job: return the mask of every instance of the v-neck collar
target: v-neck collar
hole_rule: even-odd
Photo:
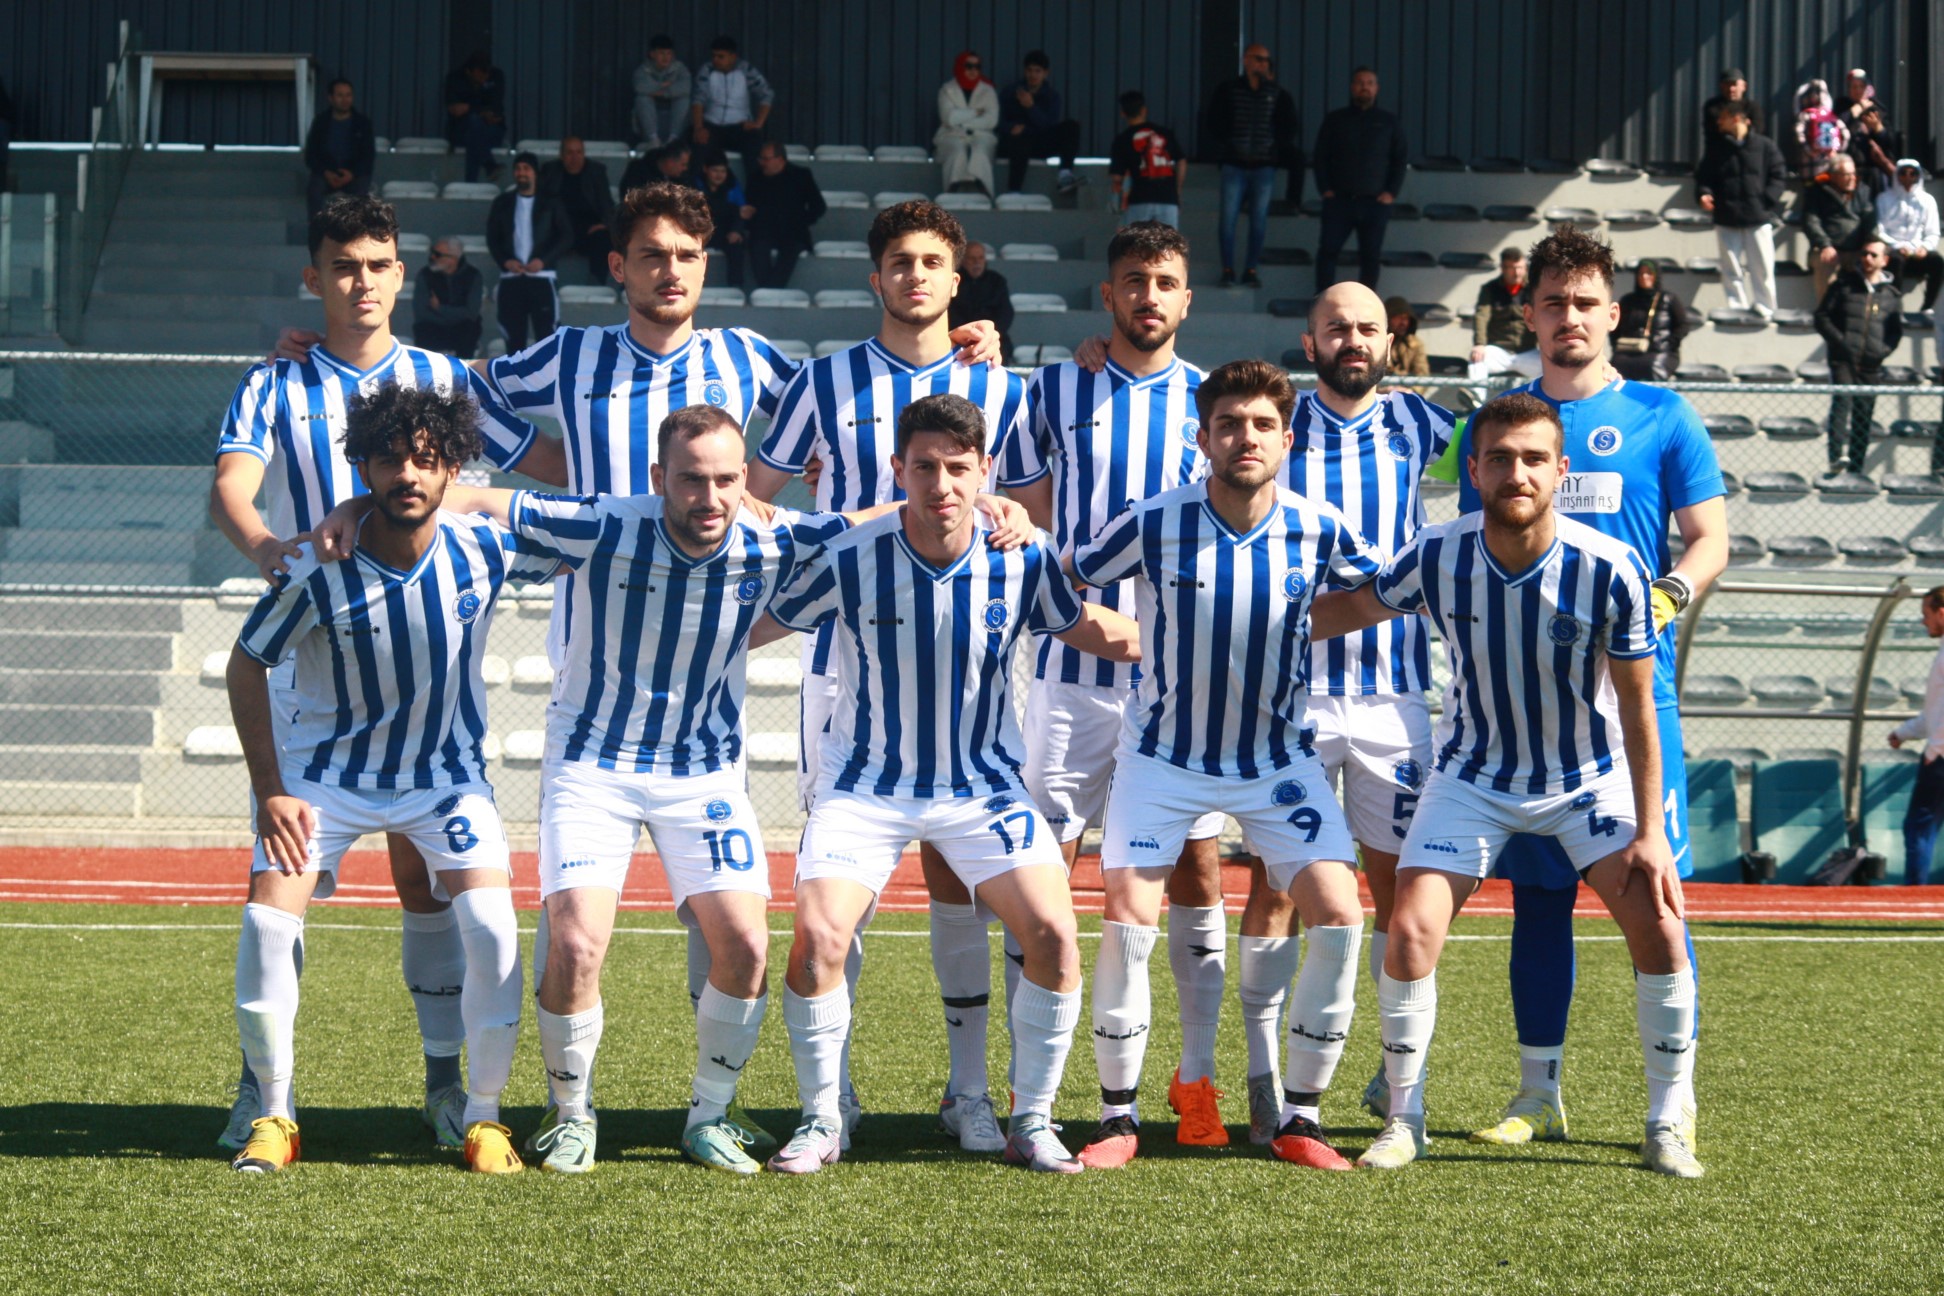
[[[1559,550],[1561,542],[1557,531],[1546,551],[1516,574],[1509,573],[1490,550],[1481,527],[1479,534],[1480,552],[1494,574],[1506,585],[1514,587],[1524,584],[1548,567]]]
[[[1135,389],[1140,389],[1164,383],[1174,376],[1180,369],[1182,362],[1177,355],[1162,369],[1149,375],[1136,375],[1118,364],[1110,358],[1105,361],[1104,368],[1122,384]]]
[[[665,512],[658,512],[654,520],[654,527],[657,537],[669,552],[673,561],[689,569],[707,566],[721,559],[729,550],[739,528],[742,514],[740,508],[737,516],[731,519],[722,540],[714,550],[701,557],[694,557],[681,547],[667,527]]]
[[[311,354],[324,366],[360,382],[392,365],[402,349],[395,337],[391,346],[383,356],[369,367],[361,370],[327,350],[321,343],[313,347]]]
[[[883,345],[880,339],[873,337],[865,341],[864,346],[885,363],[914,378],[928,376],[937,371],[948,368],[956,362],[956,352],[952,352],[928,365],[916,365],[896,355]]]
[[[687,338],[667,353],[657,353],[643,345],[633,338],[629,325],[624,324],[619,327],[623,343],[637,358],[651,366],[658,367],[667,365],[685,355],[695,344],[700,331],[692,328]]]
[[[949,564],[942,568],[935,566],[916,551],[904,529],[902,511],[898,516],[898,525],[895,533],[897,541],[912,561],[936,584],[951,577],[967,565],[973,553],[980,545],[980,528],[975,524],[971,540],[964,551]]]
[[[1255,526],[1245,533],[1236,531],[1220,514],[1213,504],[1204,481],[1200,503],[1206,515],[1219,529],[1223,537],[1233,545],[1238,547],[1253,540],[1264,532],[1273,520],[1281,504],[1274,505]]]
[[[410,570],[398,569],[378,558],[359,543],[354,543],[353,554],[356,559],[389,583],[407,586],[415,584],[431,563],[438,549],[443,542],[446,529],[444,522],[440,521],[433,541]],[[371,520],[368,514],[358,529],[360,542],[363,528]]]

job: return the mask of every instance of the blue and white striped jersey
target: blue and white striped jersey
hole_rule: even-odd
[[[820,788],[922,798],[967,797],[1015,789],[1024,752],[1011,697],[1013,651],[1022,633],[1053,634],[1072,628],[1082,617],[1082,605],[1045,536],[1009,553],[988,548],[986,527],[978,525],[967,551],[942,571],[918,556],[905,538],[902,509],[860,525],[826,547],[786,588],[770,611],[775,620],[798,631],[833,624],[838,697],[821,750]]]
[[[1198,445],[1199,421],[1194,398],[1203,372],[1178,359],[1158,373],[1138,378],[1110,361],[1098,375],[1068,361],[1036,370],[1027,386],[1029,429],[1038,453],[1053,475],[1054,545],[1061,554],[1088,541],[1133,502],[1199,479],[1206,473],[1206,459]],[[1035,677],[1100,687],[1131,687],[1142,675],[1137,665],[1111,662],[1050,638],[1041,640]],[[1133,602],[1121,585],[1083,590],[1085,600],[1124,612]]]
[[[997,366],[959,364],[953,355],[921,368],[905,362],[872,338],[838,353],[806,362],[787,386],[758,454],[762,461],[785,473],[800,474],[812,456],[824,464],[815,497],[819,510],[847,513],[903,498],[889,461],[896,448],[896,420],[914,400],[937,394],[958,394],[980,408],[985,416],[989,450],[994,460],[993,481],[1000,486],[1021,486],[1037,480],[1047,472],[1025,430],[1025,381]],[[831,632],[825,629],[806,646],[804,657],[807,674],[829,675]]]
[[[239,385],[220,430],[217,454],[249,453],[265,463],[265,519],[270,531],[283,538],[314,529],[339,502],[364,493],[364,486],[342,452],[346,405],[351,396],[391,382],[410,387],[430,385],[439,391],[469,390],[481,407],[486,460],[502,469],[514,468],[530,446],[538,429],[514,415],[481,378],[453,357],[396,343],[386,356],[368,369],[358,370],[317,345],[304,361],[277,360],[252,366]]]
[[[1652,657],[1660,646],[1652,623],[1648,569],[1631,546],[1570,518],[1556,516],[1556,540],[1544,556],[1519,573],[1507,573],[1485,547],[1482,512],[1423,528],[1415,541],[1388,563],[1375,588],[1379,600],[1403,613],[1428,612],[1453,656],[1453,674],[1436,738],[1435,767],[1497,791],[1540,795],[1569,791],[1625,762],[1618,705],[1604,659]]]
[[[1214,511],[1205,484],[1196,482],[1136,503],[1074,554],[1075,572],[1090,586],[1134,579],[1145,672],[1124,722],[1120,749],[1210,775],[1253,780],[1285,767],[1311,746],[1305,703],[1311,602],[1322,582],[1352,588],[1376,575],[1382,558],[1332,506],[1279,489],[1269,514],[1246,534],[1238,534]]]
[[[343,561],[321,565],[309,544],[251,612],[237,643],[245,653],[272,668],[295,652],[295,715],[281,751],[286,768],[313,782],[366,790],[421,789],[485,781],[481,745],[488,728],[481,668],[495,602],[506,581],[549,581],[560,567],[558,557],[478,516],[442,513],[437,537],[413,570],[400,572],[360,549]]]
[[[694,559],[676,545],[663,525],[664,501],[656,495],[573,497],[518,492],[510,506],[514,528],[525,542],[556,553],[575,568],[564,608],[556,607],[556,623],[566,627],[562,664],[548,715],[549,755],[618,770],[686,776],[737,764],[743,752],[742,728],[747,637],[786,580],[848,524],[841,516],[779,510],[768,524],[743,511],[715,553]]]
[[[769,415],[797,366],[761,336],[743,328],[699,329],[671,353],[659,356],[634,341],[625,323],[599,328],[564,327],[519,354],[495,359],[489,367],[490,381],[512,409],[522,414],[551,417],[562,426],[570,495],[647,495],[662,420],[675,409],[703,403],[725,409],[744,426],[757,414]]]
[[[1365,413],[1346,421],[1329,409],[1313,390],[1300,393],[1291,419],[1295,440],[1282,472],[1282,484],[1299,495],[1333,504],[1369,544],[1386,556],[1399,552],[1425,523],[1418,483],[1427,466],[1442,457],[1453,434],[1454,416],[1412,392],[1394,391],[1383,395]],[[1425,693],[1431,688],[1429,634],[1419,618],[1405,616],[1347,636],[1312,643],[1309,667],[1310,691],[1314,695],[1355,696]]]

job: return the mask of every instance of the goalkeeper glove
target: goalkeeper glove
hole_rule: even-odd
[[[1693,599],[1695,591],[1692,582],[1678,572],[1671,572],[1651,583],[1651,601],[1654,624],[1657,633],[1663,630],[1687,608]]]

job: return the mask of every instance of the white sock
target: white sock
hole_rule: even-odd
[[[1019,987],[1023,978],[1023,949],[1009,930],[1002,927],[1002,952],[1004,956],[1002,966],[1007,1008],[1007,1026],[1009,1037],[1008,1083],[1010,1088],[1015,1077],[1017,1050],[1015,1029],[1012,1019],[1012,1012],[1017,1002]]]
[[[1082,1006],[1079,988],[1066,992],[1052,991],[1022,978],[1014,1011],[1016,1060],[1014,1067],[1014,1116],[1033,1112],[1050,1117],[1053,1101],[1060,1084]]]
[[[1696,991],[1691,969],[1685,967],[1666,975],[1637,974],[1637,1019],[1648,1085],[1648,1123],[1671,1123],[1679,1121],[1684,1091],[1692,1076]]]
[[[804,1119],[820,1118],[834,1126],[839,1123],[840,1061],[849,1033],[852,1013],[848,992],[840,989],[814,998],[804,998],[785,986],[783,1012],[791,1047]]]
[[[1384,961],[1388,943],[1388,932],[1373,929],[1366,941],[1367,963],[1370,979],[1374,989],[1381,985]]]
[[[500,1096],[510,1077],[519,1029],[523,992],[518,929],[510,888],[486,887],[463,891],[453,899],[452,910],[465,952],[465,976],[461,1004],[466,1034],[468,1096],[463,1122],[499,1121]]]
[[[540,993],[549,950],[550,930],[547,910],[543,902],[537,918],[532,951],[532,993],[537,998]]]
[[[401,969],[415,1009],[425,1054],[437,1057],[458,1056],[466,1035],[461,1001],[466,970],[466,951],[452,909],[434,913],[402,912]]]
[[[1385,1070],[1391,1091],[1390,1115],[1422,1117],[1424,1111],[1422,1090],[1425,1056],[1435,1028],[1437,997],[1435,972],[1417,981],[1396,981],[1387,974],[1381,978],[1378,991]]]
[[[1214,1079],[1217,1033],[1226,973],[1226,920],[1222,904],[1209,907],[1168,906],[1168,946],[1171,969],[1177,986],[1182,1043],[1178,1074],[1184,1084],[1203,1078]]]
[[[946,1089],[948,1093],[974,1095],[988,1092],[986,1058],[991,974],[987,928],[973,904],[952,904],[933,899],[930,903],[930,935],[931,957],[942,1000],[950,1065]]]
[[[687,928],[686,946],[687,962],[687,988],[693,1009],[698,1009],[712,968],[712,955],[705,938],[698,925]]]
[[[741,1072],[755,1048],[767,1006],[767,994],[748,1000],[732,997],[705,983],[698,997],[696,1020],[697,1056],[687,1128],[720,1118],[733,1100]]]
[[[1546,1093],[1557,1103],[1560,1092],[1560,1074],[1563,1063],[1563,1046],[1535,1047],[1520,1045],[1520,1092]]]
[[[1260,937],[1243,935],[1239,939],[1239,989],[1248,1055],[1248,1073],[1251,1078],[1268,1074],[1280,1083],[1278,1046],[1282,1011],[1300,957],[1300,945],[1296,937]]]
[[[1135,1103],[1152,1018],[1148,963],[1159,929],[1104,921],[1093,986],[1094,1045],[1102,1097],[1103,1120],[1120,1114],[1137,1117]],[[1028,983],[1021,979],[1022,996]]]
[[[578,1014],[556,1015],[542,1008],[535,1008],[544,1063],[549,1077],[551,1093],[561,1120],[591,1119],[588,1093],[592,1070],[604,1023],[604,1005],[598,1002],[591,1008]]]
[[[849,1009],[838,1061],[839,1071],[839,1092],[854,1093],[855,1087],[852,1072],[852,1041],[851,1032],[862,966],[864,962],[863,933],[875,915],[875,902],[872,908],[860,922],[853,933],[844,968],[846,998]]]
[[[1289,1002],[1285,1088],[1294,1093],[1320,1094],[1328,1087],[1340,1059],[1354,1012],[1354,995],[1360,969],[1358,955],[1363,928],[1359,925],[1309,927],[1306,934],[1307,949]]]
[[[299,1002],[298,968],[304,919],[264,904],[250,903],[244,907],[235,971],[235,1013],[244,1057],[259,1085],[263,1116],[291,1117],[290,1095],[294,1064],[294,1022]]]

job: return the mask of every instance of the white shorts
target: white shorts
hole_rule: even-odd
[[[1520,793],[1504,793],[1463,781],[1450,773],[1432,772],[1399,859],[1399,868],[1427,868],[1482,879],[1511,836],[1522,833],[1553,837],[1579,873],[1628,844],[1636,828],[1633,788],[1626,767],[1620,766],[1583,784],[1578,790],[1535,797]]]
[[[1158,758],[1121,751],[1115,781],[1108,803],[1103,833],[1102,867],[1173,867],[1195,819],[1212,811],[1235,817],[1253,848],[1263,859],[1271,884],[1283,891],[1306,865],[1320,860],[1355,861],[1355,846],[1320,759],[1304,755],[1280,771],[1255,779],[1223,778],[1186,770]]]
[[[1089,825],[1101,822],[1112,781],[1125,713],[1134,696],[1131,689],[1035,679],[1028,691],[1024,719],[1025,762],[1021,778],[1062,844],[1081,837]],[[1213,813],[1198,818],[1188,833],[1188,840],[1199,840],[1220,836],[1224,816]]]
[[[931,844],[975,897],[979,885],[1020,867],[1043,864],[1065,869],[1056,836],[1023,789],[974,797],[921,798],[881,796],[830,789],[819,794],[803,832],[796,872],[797,884],[823,877],[852,880],[878,894],[889,881],[906,847],[915,840]]]
[[[314,895],[326,899],[335,892],[337,867],[345,852],[362,834],[384,832],[403,835],[417,847],[427,863],[433,896],[443,900],[451,899],[440,879],[441,871],[478,868],[495,869],[510,874],[509,848],[490,785],[479,783],[440,788],[374,791],[343,788],[300,779],[294,770],[285,770],[284,781],[287,793],[309,802],[317,812],[317,827],[309,843],[309,865],[321,873]],[[275,868],[259,839],[253,853],[252,874]]]
[[[838,681],[835,673],[819,676],[808,673],[808,656],[806,652],[800,697],[798,788],[801,808],[807,813],[814,804],[821,775],[820,765],[822,745],[838,697]]]
[[[692,895],[717,891],[738,891],[770,896],[767,859],[759,825],[740,767],[687,776],[610,770],[592,762],[563,760],[551,754],[543,761],[539,843],[541,896],[588,885],[622,892],[641,827],[647,828],[679,912]]]
[[[1306,700],[1306,717],[1315,730],[1314,748],[1332,783],[1339,788],[1347,822],[1355,840],[1368,849],[1396,855],[1404,841],[1430,766],[1433,730],[1426,698],[1417,694],[1346,697],[1312,696]]]

